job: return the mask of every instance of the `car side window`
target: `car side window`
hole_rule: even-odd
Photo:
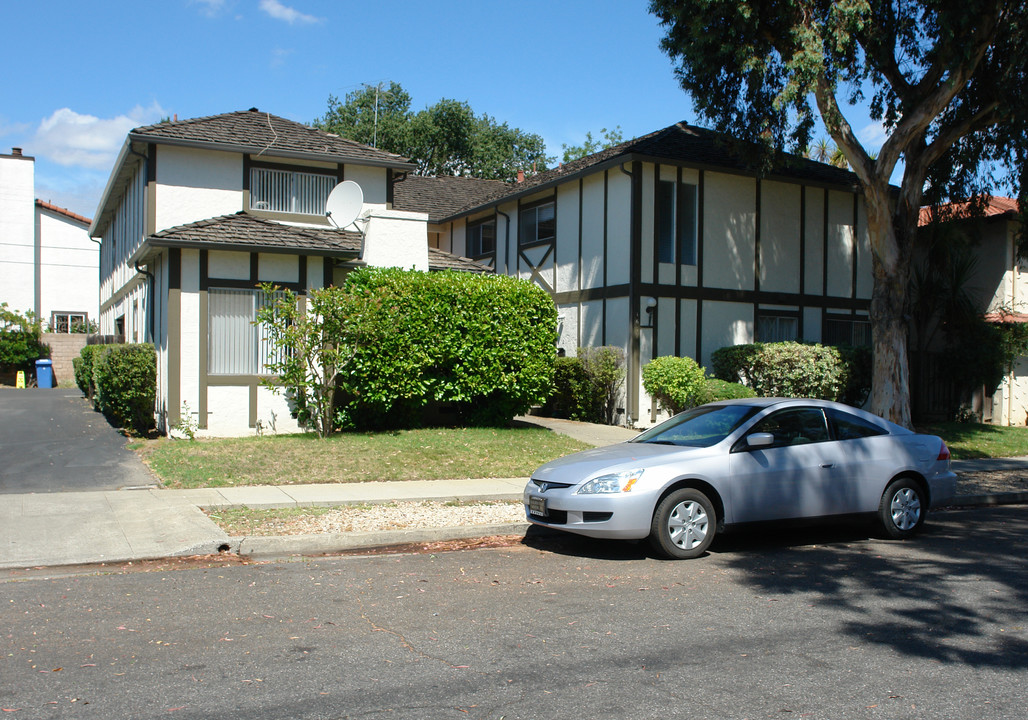
[[[818,408],[792,408],[773,413],[759,422],[751,429],[750,433],[771,433],[774,437],[774,443],[769,447],[774,448],[828,441],[830,438],[824,412]]]
[[[832,428],[835,439],[840,440],[856,439],[887,434],[886,430],[852,414],[830,408],[827,412]]]

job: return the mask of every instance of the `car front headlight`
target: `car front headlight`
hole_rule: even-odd
[[[630,492],[635,483],[639,480],[643,473],[644,469],[633,470],[599,476],[586,482],[577,490],[577,494],[611,494],[625,492]]]

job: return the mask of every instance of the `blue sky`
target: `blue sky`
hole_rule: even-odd
[[[0,153],[17,146],[36,158],[36,196],[92,218],[118,150],[128,130],[175,114],[181,119],[256,107],[297,121],[310,122],[325,112],[329,94],[341,97],[361,85],[396,80],[410,93],[415,110],[446,97],[469,102],[473,109],[545,138],[550,155],[560,156],[562,144],[581,144],[587,132],[620,125],[627,139],[683,120],[696,122],[690,100],[675,82],[670,61],[658,48],[662,33],[645,0],[517,0],[352,2],[345,0],[167,0],[152,2],[59,0],[55,2],[7,2],[4,8],[5,39],[0,46],[0,65],[6,69],[0,88]],[[862,113],[851,121],[872,148],[878,128]]]

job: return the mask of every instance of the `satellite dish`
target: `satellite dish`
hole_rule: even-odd
[[[344,181],[335,186],[330,193],[326,202],[325,213],[331,223],[338,229],[342,229],[352,224],[357,218],[363,206],[363,193],[359,184],[353,181]]]

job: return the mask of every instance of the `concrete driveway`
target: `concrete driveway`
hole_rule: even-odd
[[[155,485],[156,480],[138,458],[126,448],[126,438],[108,424],[102,415],[94,411],[77,389],[26,389],[0,388],[0,494],[106,490]]]

